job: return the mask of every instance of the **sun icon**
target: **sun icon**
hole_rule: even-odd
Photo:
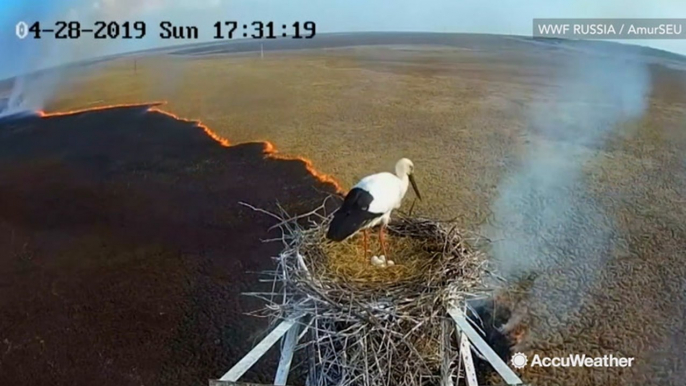
[[[511,359],[511,363],[515,368],[520,369],[524,368],[526,365],[528,361],[527,355],[524,354],[520,352],[518,352],[513,355]]]

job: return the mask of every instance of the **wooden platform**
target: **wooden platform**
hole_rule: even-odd
[[[234,366],[218,380],[209,380],[209,386],[267,386],[258,384],[238,382],[239,378],[263,356],[277,341],[282,340],[281,355],[279,366],[276,372],[273,386],[286,386],[289,371],[295,348],[298,340],[306,331],[300,331],[300,315],[281,322],[259,343]],[[471,350],[477,351],[481,356],[487,360],[503,379],[503,386],[531,386],[524,383],[514,371],[499,357],[482,337],[471,325],[462,311],[456,307],[449,307],[447,312],[454,322],[454,326],[457,330],[460,338],[461,358],[464,364],[465,372],[464,382],[466,386],[478,386]],[[458,386],[461,381],[453,376],[446,376],[443,380],[443,386]]]

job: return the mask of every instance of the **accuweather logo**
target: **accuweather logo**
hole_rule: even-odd
[[[631,367],[635,358],[631,357],[616,357],[610,354],[598,357],[591,357],[584,354],[571,354],[565,357],[545,357],[535,354],[529,363],[528,355],[521,353],[515,353],[511,358],[511,364],[514,368],[521,369],[527,366],[527,364],[531,367]]]

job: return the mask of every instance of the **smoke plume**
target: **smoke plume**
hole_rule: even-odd
[[[565,299],[566,304],[553,297],[545,300],[549,307],[557,307],[560,313],[567,313],[578,306],[584,288],[594,280],[594,275],[603,268],[615,231],[611,220],[594,201],[585,182],[584,167],[591,161],[602,155],[607,139],[621,132],[624,123],[642,117],[646,107],[647,96],[650,91],[650,78],[647,66],[639,58],[625,57],[611,58],[587,54],[575,54],[558,69],[554,80],[555,91],[539,95],[528,107],[528,135],[531,140],[520,165],[500,183],[498,197],[492,205],[495,221],[485,231],[494,242],[493,253],[500,272],[507,279],[516,281],[550,269],[566,276],[560,280],[574,282],[576,290]]]
[[[14,36],[8,41],[15,60],[14,67],[8,70],[14,72],[13,86],[5,110],[0,112],[0,116],[26,111],[35,111],[43,108],[45,103],[59,87],[68,85],[71,71],[62,65],[69,63],[73,63],[107,54],[116,49],[116,45],[122,45],[121,40],[105,39],[97,40],[89,36],[83,36],[78,39],[57,39],[44,33],[40,40],[29,37],[21,40]],[[100,7],[91,2],[81,1],[66,9],[57,7],[42,9],[23,9],[15,18],[30,25],[39,20],[42,29],[53,28],[56,21],[77,21],[85,26],[90,25],[96,20],[106,20],[113,11],[112,7]],[[119,14],[124,15],[131,11],[126,10]]]
[[[213,7],[220,5],[220,0],[175,0],[171,1],[155,0],[77,0],[63,3],[54,2],[42,5],[32,4],[20,7],[6,19],[14,23],[24,20],[29,26],[36,21],[40,21],[43,28],[52,28],[56,21],[78,21],[83,26],[93,26],[95,21],[116,21],[120,23],[127,21],[144,21],[148,24],[146,37],[140,40],[115,38],[99,39],[84,35],[77,39],[56,39],[49,35],[37,40],[32,38],[18,39],[11,27],[11,34],[0,35],[0,46],[12,55],[11,63],[0,63],[0,75],[14,77],[10,93],[0,96],[6,99],[4,108],[0,105],[0,116],[42,109],[51,96],[60,88],[67,87],[74,74],[82,75],[86,67],[68,67],[64,65],[108,55],[133,51],[158,46],[160,42],[150,21],[174,10],[183,14],[183,10]]]

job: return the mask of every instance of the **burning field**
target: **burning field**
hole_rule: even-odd
[[[336,185],[310,172],[311,166],[303,161],[277,159],[270,144],[254,143],[232,146],[201,125],[173,117],[152,106],[133,106],[60,114],[48,114],[0,121],[0,274],[0,328],[3,345],[0,364],[1,385],[39,384],[92,384],[111,385],[140,384],[196,384],[226,370],[250,348],[265,326],[257,320],[245,324],[243,313],[260,307],[257,301],[239,298],[239,293],[259,286],[256,277],[245,272],[267,269],[281,244],[263,242],[273,221],[238,204],[242,201],[268,209],[278,203],[296,213],[307,210],[338,189]],[[272,373],[249,375],[268,383]]]
[[[635,357],[632,368],[529,367],[516,371],[532,385],[681,385],[686,377],[686,78],[683,59],[648,49],[635,51],[620,45],[567,47],[559,42],[526,41],[515,37],[480,37],[467,34],[382,41],[377,35],[346,35],[335,49],[280,51],[265,48],[265,56],[215,46],[134,58],[125,57],[74,71],[46,104],[49,112],[165,100],[164,107],[124,107],[90,112],[25,118],[0,122],[1,384],[46,383],[50,379],[112,382],[111,384],[188,384],[226,371],[254,342],[262,328],[240,313],[259,306],[237,293],[255,289],[255,276],[244,274],[271,266],[268,257],[278,252],[280,244],[260,243],[272,221],[237,204],[240,201],[267,208],[279,201],[290,213],[309,210],[339,188],[332,178],[316,173],[309,162],[279,159],[271,145],[255,141],[271,140],[284,155],[310,158],[318,170],[334,177],[344,191],[366,173],[391,169],[394,161],[407,156],[415,162],[418,183],[426,197],[415,209],[416,215],[455,220],[462,228],[484,234],[492,240],[489,252],[513,290],[503,295],[512,306],[514,319],[526,327],[515,348],[529,355]],[[271,381],[254,373],[249,378],[256,381]]]

